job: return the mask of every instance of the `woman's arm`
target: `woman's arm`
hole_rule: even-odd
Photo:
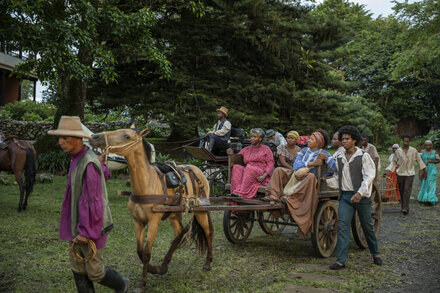
[[[289,168],[289,169],[293,169],[293,166],[287,163],[286,161],[286,157],[284,155],[280,155],[279,158],[279,163],[280,167]]]

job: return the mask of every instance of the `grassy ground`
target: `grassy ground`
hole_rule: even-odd
[[[399,262],[387,262],[381,267],[373,265],[368,251],[358,249],[352,241],[349,253],[349,267],[345,270],[337,272],[325,270],[336,258],[321,259],[314,256],[310,238],[299,239],[294,228],[290,228],[284,233],[275,237],[264,234],[256,222],[253,231],[245,245],[233,245],[228,242],[223,233],[221,212],[212,212],[215,229],[214,260],[211,273],[201,272],[205,257],[196,254],[194,247],[181,249],[176,252],[170,265],[168,274],[163,276],[150,276],[144,292],[279,292],[293,284],[335,289],[351,292],[370,292],[380,289],[402,286],[402,280],[400,276]],[[18,186],[0,186],[0,292],[74,292],[75,288],[68,261],[68,243],[58,239],[58,228],[60,213],[66,178],[55,176],[53,184],[37,184],[29,201],[28,210],[21,213],[16,212],[18,201]],[[127,198],[115,195],[117,190],[126,189],[124,180],[112,179],[108,183],[108,188],[115,228],[110,234],[105,252],[105,263],[130,279],[133,287],[138,282],[142,269],[135,251],[135,236],[132,222],[127,209]],[[154,245],[152,263],[159,264],[169,247],[172,237],[172,230],[167,222],[162,222]],[[389,235],[381,232],[380,245],[384,259],[394,257],[396,246],[404,244],[405,239],[388,242],[384,240]],[[322,280],[318,277],[313,280],[291,277],[294,272],[318,273],[322,275],[334,276],[335,280]],[[315,264],[315,269],[304,269],[302,264]],[[97,284],[97,292],[112,292]],[[440,242],[431,241],[432,247],[439,249]],[[428,226],[419,237],[430,233]],[[342,276],[345,281],[341,282],[335,281]],[[387,155],[383,155],[382,162],[386,162]],[[437,212],[433,220],[440,220]],[[389,225],[388,221],[383,221],[382,226]],[[383,229],[387,233],[393,229]],[[184,222],[189,220],[186,214]]]

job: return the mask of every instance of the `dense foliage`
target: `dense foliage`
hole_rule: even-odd
[[[86,102],[94,112],[104,115],[125,107],[124,113],[130,117],[141,116],[146,120],[155,119],[171,124],[171,139],[195,137],[215,123],[215,108],[223,105],[230,109],[232,126],[274,128],[284,132],[294,128],[304,135],[319,127],[334,131],[344,124],[353,124],[372,137],[374,143],[385,144],[384,137],[410,129],[413,135],[426,134],[431,127],[438,127],[440,79],[440,41],[438,35],[440,8],[437,0],[423,0],[412,4],[395,2],[394,15],[374,19],[364,6],[344,0],[327,0],[317,6],[308,1],[215,0],[207,1],[104,1],[96,2],[57,0],[36,2],[35,6],[26,1],[16,0],[2,7],[10,17],[2,20],[11,30],[0,30],[0,35],[8,32],[27,49],[37,50],[42,57],[37,63],[22,65],[21,70],[32,68],[52,84],[52,96],[63,114],[83,114]],[[66,86],[76,90],[65,96]],[[55,17],[45,18],[50,12]],[[27,16],[18,19],[12,15]]]

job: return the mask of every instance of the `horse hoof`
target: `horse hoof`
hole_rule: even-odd
[[[211,267],[209,266],[204,266],[203,268],[203,272],[207,272],[211,271]]]

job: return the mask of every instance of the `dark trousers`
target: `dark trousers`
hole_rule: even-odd
[[[338,228],[337,251],[337,263],[345,264],[348,252],[349,243],[350,239],[351,225],[355,210],[357,211],[361,224],[370,252],[374,256],[379,255],[378,245],[372,222],[371,211],[371,199],[363,197],[359,203],[353,205],[350,201],[351,197],[355,194],[353,191],[343,191],[339,200],[338,215]]]
[[[412,190],[414,175],[412,176],[401,176],[397,175],[397,182],[399,187],[399,191],[401,196],[401,209],[409,211],[409,202]]]
[[[208,141],[208,150],[211,151],[218,152],[226,150],[229,146],[228,142],[223,140],[225,138],[214,135],[208,136],[204,135],[200,138],[200,142],[199,147],[204,147],[206,141]]]

